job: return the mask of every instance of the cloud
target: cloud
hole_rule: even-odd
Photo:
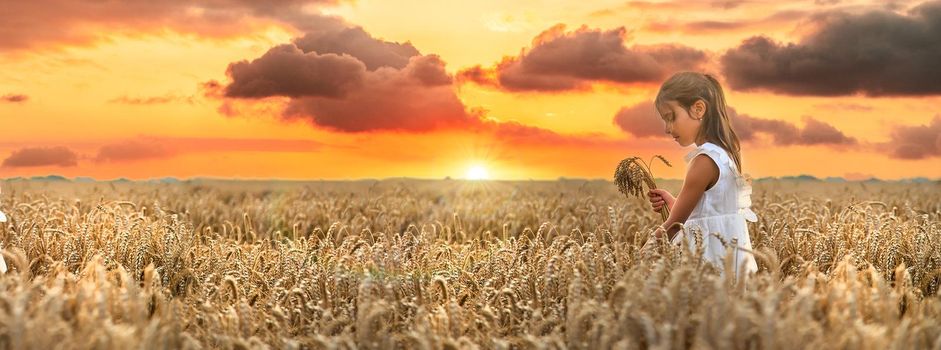
[[[331,54],[346,54],[354,57],[365,65],[368,70],[373,71],[381,67],[387,67],[402,69],[408,64],[410,58],[421,54],[410,42],[402,43],[391,42],[375,39],[360,27],[351,27],[334,30],[308,32],[304,36],[294,40],[295,46],[306,53],[315,52],[320,55]]]
[[[351,90],[359,87],[365,83],[365,66],[357,58],[347,55],[306,53],[292,44],[284,44],[272,48],[261,57],[250,62],[242,61],[230,64],[226,74],[233,80],[225,89],[225,95],[229,97],[258,98],[277,96],[300,97],[310,96],[341,97]]]
[[[180,102],[191,104],[195,104],[194,96],[185,96],[170,94],[159,96],[141,97],[119,96],[109,101],[110,103],[114,103],[132,105],[150,105]]]
[[[779,120],[757,118],[746,114],[738,114],[731,106],[728,110],[735,130],[741,141],[756,141],[755,134],[762,133],[772,137],[774,144],[783,146],[794,145],[821,145],[842,146],[859,144],[857,140],[846,135],[831,125],[809,116],[803,117],[804,127],[802,128],[788,122]]]
[[[622,16],[626,13],[632,13],[654,11],[681,11],[688,13],[694,11],[712,11],[716,9],[721,9],[726,10],[739,7],[747,3],[763,3],[758,1],[728,0],[708,0],[704,1],[629,1],[623,2],[620,6],[612,8],[607,8],[595,11],[589,14],[590,17],[599,17]]]
[[[97,1],[42,0],[4,2],[0,17],[0,49],[25,49],[45,46],[49,44],[83,44],[103,38],[114,30],[126,32],[163,32],[167,30],[184,33],[192,33],[209,37],[224,37],[248,32],[260,28],[262,24],[274,22],[286,24],[301,30],[311,30],[338,25],[341,20],[312,13],[310,7],[337,3],[333,0],[283,0],[273,1],[227,0],[194,1],[184,0],[140,1]]]
[[[806,145],[828,144],[835,145],[852,145],[857,144],[857,140],[844,134],[831,125],[808,116],[804,116],[804,127],[800,133],[799,143]]]
[[[839,96],[861,93],[870,96],[941,95],[941,71],[937,67],[937,62],[941,62],[941,45],[937,45],[941,32],[941,0],[920,4],[905,15],[882,9],[859,13],[832,11],[816,15],[813,19],[815,30],[796,43],[781,44],[763,36],[750,37],[738,47],[728,50],[720,59],[724,74],[731,88],[742,90],[762,90],[793,95]]]
[[[804,127],[800,128],[789,122],[778,120],[757,118],[746,114],[740,114],[730,106],[727,110],[732,121],[734,130],[741,141],[746,142],[753,142],[758,141],[756,135],[760,133],[770,136],[774,144],[782,146],[793,145],[853,145],[859,142],[854,138],[847,136],[831,125],[811,117],[804,117]],[[653,137],[666,136],[665,126],[651,103],[642,103],[620,109],[612,120],[620,129],[637,137]]]
[[[207,96],[221,95],[229,100],[257,101],[269,97],[288,97],[281,114],[283,118],[291,120],[304,120],[323,128],[340,132],[396,131],[423,132],[441,129],[463,128],[481,125],[480,116],[467,109],[454,91],[453,79],[446,71],[446,63],[436,54],[423,55],[409,43],[396,43],[374,38],[360,28],[334,28],[306,34],[290,43],[276,46],[259,58],[230,64],[227,71],[230,81],[225,85],[213,82],[204,85]],[[223,113],[237,114],[239,110],[226,102],[223,106]]]
[[[751,141],[756,140],[757,133],[764,133],[772,137],[774,145],[793,145],[799,143],[801,131],[797,126],[788,122],[779,120],[756,118],[744,114],[740,115],[735,112],[733,108],[729,108],[730,118],[732,117],[733,127],[741,141]]]
[[[170,157],[172,153],[168,148],[168,143],[157,140],[127,140],[120,142],[106,145],[100,148],[94,159],[98,162],[118,162]]]
[[[221,83],[213,81],[203,84],[202,88],[206,97],[223,99],[222,111],[228,115],[239,115],[241,110],[232,103],[248,103],[250,111],[254,105],[271,106],[273,97],[280,97],[284,103],[279,115],[286,120],[301,120],[323,129],[345,133],[390,132],[423,133],[441,130],[461,130],[492,137],[504,143],[515,145],[568,145],[584,147],[618,147],[624,145],[623,141],[598,134],[568,135],[511,121],[498,121],[486,117],[486,110],[466,107],[455,93],[455,79],[447,73],[446,64],[438,55],[422,54],[410,44],[389,42],[372,37],[360,28],[329,29],[327,33],[309,33],[287,44],[277,46],[256,60],[233,63],[228,70],[229,82]],[[359,68],[348,74],[341,69],[320,69],[323,60],[329,60],[331,65],[340,66],[349,62]]]
[[[479,124],[479,117],[468,111],[454,92],[450,79],[444,72],[443,62],[436,56],[413,57],[408,66],[401,70],[383,68],[374,73],[367,74],[362,85],[342,98],[316,97],[299,98],[291,100],[284,112],[284,117],[306,119],[319,126],[336,131],[347,132],[361,132],[378,130],[424,132],[441,129],[454,129]]]
[[[533,47],[514,57],[506,57],[492,68],[472,67],[459,73],[458,80],[464,82],[468,81],[514,91],[559,91],[588,89],[593,82],[606,82],[624,84],[660,82],[673,72],[679,70],[698,69],[707,62],[707,55],[700,50],[678,45],[643,45],[625,46],[628,31],[623,27],[605,31],[583,27],[567,33],[564,25],[559,24],[539,34],[533,41]]]
[[[15,167],[29,167],[50,166],[69,167],[77,165],[78,155],[73,151],[61,145],[56,147],[46,147],[22,148],[13,152],[11,155],[2,162],[2,167],[14,168]]]
[[[410,60],[410,64],[406,66],[404,71],[407,76],[420,82],[426,86],[442,86],[452,84],[453,80],[451,76],[445,70],[446,63],[437,55],[428,55],[426,56],[417,57],[413,60]]]
[[[363,89],[367,80],[375,80],[367,75],[389,75],[378,71],[383,68],[402,70],[416,57],[423,56],[411,43],[390,42],[372,37],[360,27],[351,27],[341,23],[332,23],[306,33],[289,44],[283,44],[272,48],[261,57],[250,61],[244,60],[228,65],[227,74],[232,81],[224,88],[224,96],[239,98],[258,98],[281,96],[296,98],[309,97],[320,97],[339,98],[354,90]],[[434,59],[423,59],[417,62],[424,65],[413,68],[418,79],[435,79],[439,82],[450,82],[443,69],[444,65],[436,55]],[[430,86],[437,82],[425,81]]]
[[[855,103],[847,102],[834,102],[830,103],[818,104],[814,106],[815,108],[824,109],[838,110],[858,112],[865,112],[874,110],[873,106]]]
[[[924,158],[941,156],[941,115],[936,115],[927,125],[909,126],[897,126],[891,131],[889,143],[881,145],[881,149],[887,152],[891,157],[903,159],[924,159]]]
[[[22,103],[27,101],[30,98],[26,95],[22,94],[5,94],[7,95],[0,96],[0,102],[18,103]]]
[[[101,146],[93,160],[99,162],[126,162],[153,159],[161,159],[173,157],[185,154],[213,152],[310,152],[318,150],[322,147],[322,143],[311,140],[275,139],[208,138],[189,138],[144,136],[134,139],[119,141]]]
[[[653,103],[640,103],[629,107],[622,107],[616,114],[613,121],[620,129],[639,137],[646,137],[665,136],[665,126],[655,109]]]
[[[689,35],[712,35],[723,32],[732,32],[749,30],[756,31],[771,29],[787,25],[791,25],[808,16],[807,12],[795,10],[782,10],[760,19],[734,20],[702,20],[687,22],[667,21],[661,22],[655,21],[644,25],[644,29],[656,32],[664,33],[669,32],[679,32]]]

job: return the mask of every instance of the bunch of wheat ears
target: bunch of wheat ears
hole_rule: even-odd
[[[626,196],[645,197],[647,192],[643,189],[645,185],[648,190],[658,188],[654,179],[650,166],[653,163],[653,159],[660,159],[666,166],[672,166],[662,155],[655,155],[649,163],[645,163],[640,157],[634,157],[626,158],[619,163],[615,171],[614,177],[614,181],[619,191]],[[659,212],[665,222],[669,216],[669,208],[665,204]]]

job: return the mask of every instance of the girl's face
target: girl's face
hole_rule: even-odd
[[[670,134],[681,146],[685,147],[697,142],[696,138],[699,132],[700,127],[705,110],[705,103],[701,100],[696,101],[690,108],[689,112],[680,106],[676,100],[670,100],[657,107],[660,115],[665,124],[665,133]]]

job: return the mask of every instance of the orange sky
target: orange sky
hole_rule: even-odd
[[[935,66],[941,50],[918,44],[941,40],[927,28],[940,28],[941,2],[796,1],[792,2],[710,1],[563,1],[285,0],[274,5],[241,0],[220,0],[197,6],[178,0],[149,4],[54,0],[9,4],[0,13],[0,148],[0,177],[55,174],[98,178],[213,177],[304,179],[346,179],[408,176],[421,178],[464,177],[471,166],[484,166],[490,177],[502,179],[609,178],[618,161],[629,156],[665,155],[675,167],[654,167],[657,177],[681,178],[686,171],[681,157],[688,152],[663,134],[643,134],[634,123],[662,123],[654,116],[615,123],[621,109],[649,107],[660,83],[676,70],[693,69],[718,75],[730,105],[740,117],[758,124],[742,145],[745,171],[755,177],[797,175],[896,178],[941,176],[941,75]],[[766,47],[748,41],[762,35]],[[798,132],[787,141],[782,129]],[[906,30],[886,31],[888,25]],[[470,75],[476,69],[487,77]]]

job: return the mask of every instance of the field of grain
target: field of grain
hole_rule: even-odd
[[[772,181],[755,183],[752,199],[760,221],[749,224],[760,271],[747,285],[719,278],[715,270],[679,248],[651,258],[638,254],[647,231],[662,220],[642,198],[625,199],[611,182],[578,180],[502,182],[392,180],[379,181],[286,183],[240,182],[128,183],[4,182],[0,207],[11,219],[0,228],[3,255],[12,270],[0,277],[0,347],[6,348],[206,348],[455,349],[459,348],[578,349],[743,349],[776,348],[839,349],[941,349],[941,184],[831,183]],[[663,182],[675,194],[679,183]]]

